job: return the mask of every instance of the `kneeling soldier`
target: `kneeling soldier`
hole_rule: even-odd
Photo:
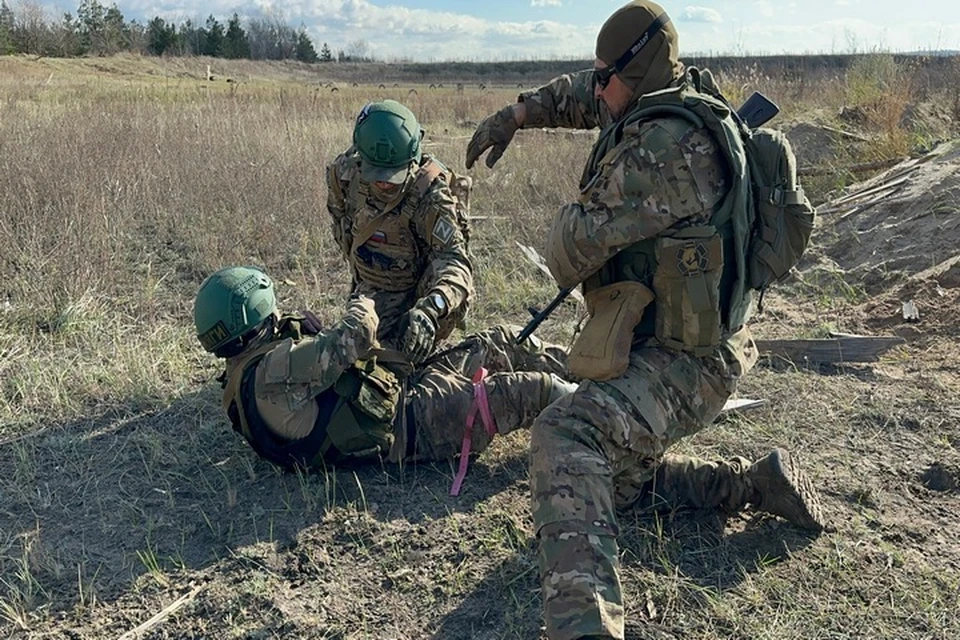
[[[434,358],[405,378],[387,365],[377,342],[378,317],[370,298],[358,297],[350,300],[345,317],[324,330],[313,314],[279,316],[272,281],[263,271],[252,267],[229,267],[212,274],[201,286],[195,301],[194,316],[198,337],[205,350],[226,359],[223,406],[232,423],[261,457],[283,466],[319,466],[385,458],[391,462],[444,459],[462,453],[460,481],[469,453],[483,451],[494,435],[528,427],[543,408],[575,387],[557,376],[565,369],[566,352],[536,340],[516,346],[514,328],[498,327],[472,336]],[[478,429],[468,428],[479,414]]]

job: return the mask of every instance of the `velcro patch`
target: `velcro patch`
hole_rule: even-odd
[[[211,351],[217,346],[229,338],[229,333],[226,328],[225,323],[221,320],[210,329],[202,334],[198,338],[202,345],[207,351]]]
[[[453,225],[445,219],[441,218],[437,220],[432,233],[433,237],[445,245],[451,241],[455,231]]]

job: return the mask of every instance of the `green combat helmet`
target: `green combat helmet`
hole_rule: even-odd
[[[276,302],[272,280],[263,271],[255,267],[229,267],[220,270],[209,276],[202,284],[195,299],[194,318],[198,339],[206,351],[214,353],[233,341],[239,342],[247,333],[256,328],[275,312]]]
[[[405,181],[411,162],[420,160],[422,131],[413,113],[406,107],[394,100],[368,103],[361,111],[356,120],[353,136],[353,143],[361,158],[361,177],[368,182],[381,181],[399,185]]]

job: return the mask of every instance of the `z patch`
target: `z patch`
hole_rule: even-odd
[[[441,218],[437,220],[432,233],[433,237],[443,244],[445,245],[449,244],[454,234],[455,229],[449,221]]]

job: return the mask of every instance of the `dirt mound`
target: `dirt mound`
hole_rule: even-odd
[[[868,138],[823,124],[812,122],[799,121],[782,125],[782,130],[790,142],[798,161],[798,166],[803,169],[835,162],[845,149],[852,145],[865,145],[870,142]]]
[[[906,105],[900,120],[900,127],[904,129],[929,138],[942,139],[953,131],[956,125],[947,108],[940,103],[910,103]]]
[[[941,286],[947,288],[958,281],[956,260],[960,254],[960,139],[941,145],[925,156],[907,161],[872,179],[851,188],[846,195],[821,208],[822,217],[815,239],[819,253],[833,261],[845,272],[847,281],[862,287],[870,294],[880,294],[918,274],[926,274],[922,279],[943,277]]]
[[[960,323],[957,318],[960,307],[960,287],[944,288],[936,280],[913,278],[911,280],[859,306],[861,330],[869,334],[892,334],[904,337],[921,347],[939,337],[960,338]],[[911,305],[917,315],[905,314],[905,305]]]

